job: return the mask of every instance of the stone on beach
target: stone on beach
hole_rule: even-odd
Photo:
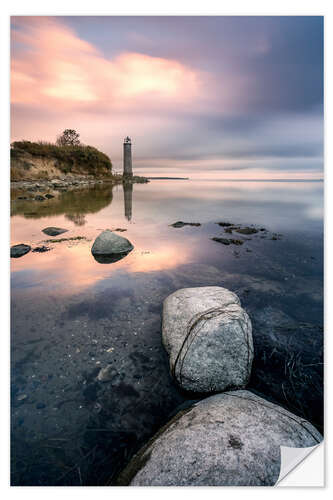
[[[165,299],[163,309],[162,341],[169,356],[170,369],[171,373],[181,387],[188,391],[200,393],[222,391],[235,388],[244,388],[247,384],[250,376],[253,357],[252,325],[249,317],[241,306],[240,301],[236,294],[222,287],[208,286],[209,287],[187,288],[178,290]]]
[[[104,231],[96,238],[91,250],[92,253],[96,259],[101,262],[112,262],[120,259],[128,254],[134,248],[129,240],[119,235],[112,231],[108,229]]]
[[[19,244],[12,246],[10,250],[10,254],[11,258],[17,258],[22,256],[29,252],[31,249],[32,248],[28,245],[24,244]]]
[[[65,232],[69,231],[66,229],[55,227],[48,227],[44,229],[43,228],[42,232],[50,236],[57,236],[64,233]]]
[[[299,448],[312,447],[321,442],[322,436],[309,422],[270,402],[246,390],[223,393],[208,397],[188,409],[181,411],[152,438],[133,458],[117,480],[117,485],[149,486],[273,486],[279,478],[281,463],[280,446]]]

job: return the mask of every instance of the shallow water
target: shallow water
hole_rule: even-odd
[[[12,484],[31,485],[111,485],[116,475],[140,446],[183,405],[201,396],[182,394],[169,377],[167,357],[161,343],[161,313],[163,299],[177,289],[190,286],[219,285],[235,291],[252,319],[255,353],[250,388],[308,419],[322,431],[323,293],[323,184],[319,182],[257,182],[156,180],[146,184],[136,184],[131,188],[104,186],[59,193],[55,198],[42,202],[16,199],[20,191],[12,192],[12,244],[50,245],[51,251],[43,253],[29,253],[19,259],[12,259]],[[117,233],[130,239],[135,248],[128,256],[113,264],[101,264],[94,259],[90,250],[95,237],[106,228],[127,230]],[[255,226],[266,230],[244,238],[244,245],[226,246],[210,239],[217,236],[228,237],[218,221]],[[40,231],[49,225],[69,229],[57,239],[81,236],[85,239],[43,244],[43,240],[52,239]],[[99,370],[109,364],[114,366],[113,379],[105,383],[95,380]],[[179,220],[202,223],[199,227],[174,228],[169,225]]]

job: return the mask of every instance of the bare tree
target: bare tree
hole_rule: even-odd
[[[60,146],[76,146],[80,145],[79,134],[73,129],[65,129],[62,134],[57,137],[56,145]]]

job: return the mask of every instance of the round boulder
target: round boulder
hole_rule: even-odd
[[[300,448],[314,446],[321,442],[322,436],[309,422],[272,403],[248,391],[243,390],[214,395],[201,401],[190,408],[180,412],[149,441],[132,459],[129,464],[119,476],[116,485],[144,486],[273,486],[279,478],[281,463],[280,446]]]
[[[178,290],[165,299],[163,309],[162,339],[165,348],[169,355],[170,369],[172,375],[180,386],[187,391],[196,392],[218,392],[230,389],[246,387],[250,376],[253,358],[252,324],[249,317],[240,305],[240,301],[236,294],[222,287],[210,286],[209,287],[187,288]]]
[[[101,263],[108,263],[117,261],[126,256],[129,252],[133,250],[133,246],[129,240],[119,235],[112,231],[107,229],[100,234],[95,240],[93,245],[91,251],[96,260]]]
[[[32,248],[28,245],[24,244],[19,244],[12,246],[10,250],[10,254],[11,258],[17,258],[22,256],[28,253],[31,249]]]

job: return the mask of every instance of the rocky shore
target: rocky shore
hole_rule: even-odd
[[[108,184],[113,184],[113,185],[125,183],[125,184],[144,183],[148,183],[149,181],[146,177],[134,176],[130,178],[125,178],[119,174],[104,178],[97,178],[93,176],[66,176],[49,180],[47,179],[31,180],[11,181],[11,189],[19,191],[25,191],[32,193],[29,199],[35,199],[35,196],[41,193],[48,193],[54,191],[59,192],[83,188],[92,187],[95,185]],[[28,197],[22,199],[28,199]]]

